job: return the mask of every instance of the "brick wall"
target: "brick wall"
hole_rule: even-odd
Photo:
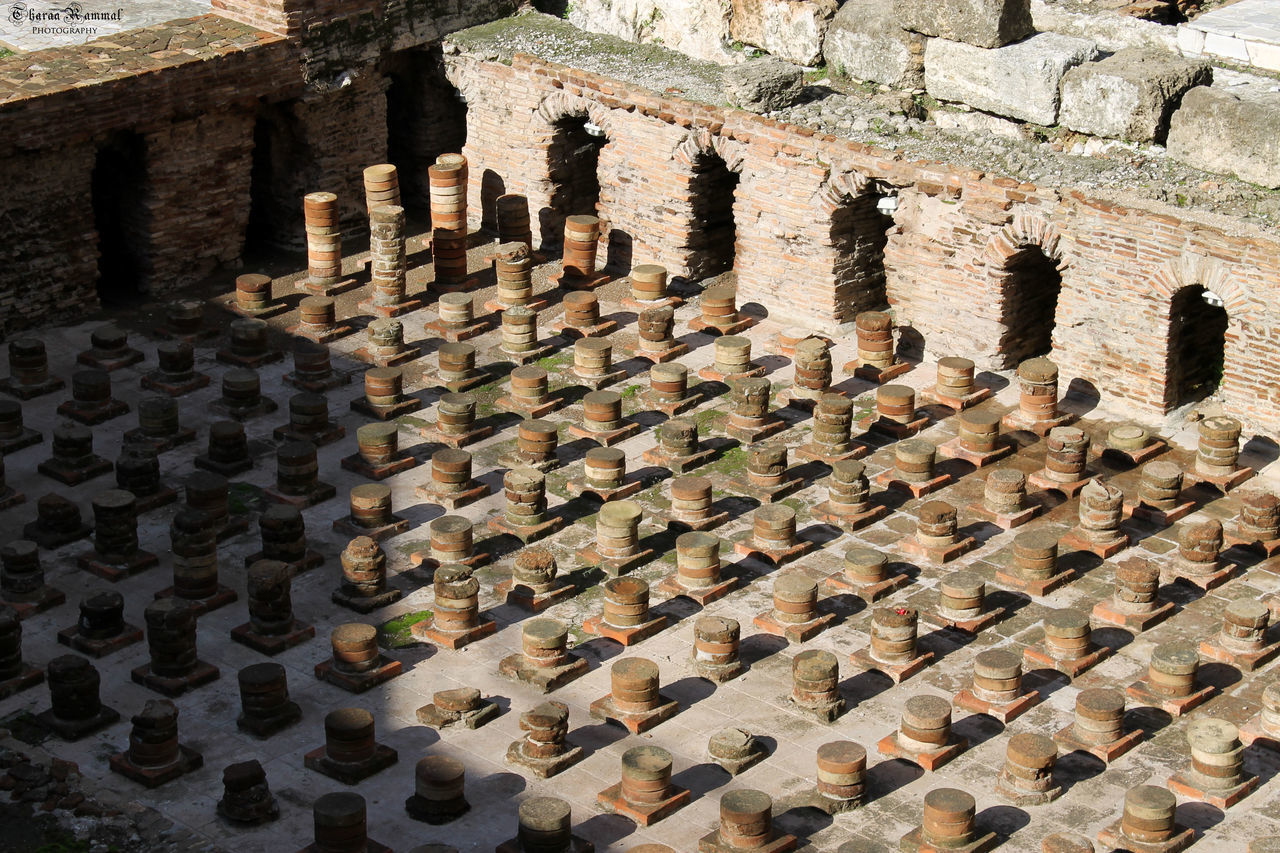
[[[535,220],[551,200],[548,154],[554,120],[569,114],[587,115],[610,139],[600,155],[601,194],[597,211],[608,227],[606,239],[631,245],[630,263],[663,263],[673,275],[689,273],[689,233],[698,228],[690,197],[691,165],[701,152],[713,151],[740,175],[734,205],[737,229],[736,264],[740,303],[756,300],[781,319],[835,332],[858,311],[877,302],[874,246],[865,250],[858,277],[848,276],[847,246],[831,228],[840,208],[861,196],[898,195],[898,209],[883,248],[885,291],[902,334],[922,341],[928,356],[963,355],[986,367],[1004,366],[1005,318],[1018,312],[1006,297],[1007,260],[1033,245],[1056,264],[1062,278],[1052,353],[1062,370],[1063,389],[1075,378],[1096,387],[1108,403],[1128,403],[1136,416],[1154,419],[1169,409],[1175,392],[1167,381],[1169,312],[1173,292],[1198,283],[1224,297],[1230,319],[1222,387],[1227,409],[1257,428],[1280,428],[1279,341],[1280,240],[1239,222],[1228,228],[1207,216],[1120,204],[1080,192],[1045,189],[938,163],[910,162],[895,154],[738,111],[690,103],[518,54],[510,65],[465,55],[448,57],[449,76],[468,100],[466,153],[472,164],[471,209],[479,224],[482,175],[528,197]]]

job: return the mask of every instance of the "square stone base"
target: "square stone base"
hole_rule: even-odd
[[[175,677],[159,675],[153,672],[150,662],[131,670],[131,680],[170,698],[179,696],[191,690],[212,682],[221,676],[218,668],[198,659],[193,669],[188,675]]]
[[[495,405],[497,409],[522,416],[527,419],[537,419],[542,418],[559,408],[564,402],[559,396],[549,395],[545,402],[534,405],[525,405],[507,393],[496,400]]]
[[[595,497],[602,502],[608,502],[612,500],[621,500],[631,496],[642,490],[644,483],[637,479],[624,478],[623,484],[616,488],[600,488],[588,485],[584,477],[575,477],[569,481],[566,487],[569,495],[575,497],[587,494]]]
[[[24,620],[36,614],[60,605],[66,602],[66,594],[55,587],[45,584],[26,600],[18,601],[8,600],[0,597],[0,602],[4,603],[15,611],[19,620]]]
[[[904,573],[895,575],[873,584],[857,584],[850,579],[842,572],[836,572],[824,579],[823,584],[827,589],[834,593],[850,592],[862,599],[869,604],[873,603],[910,583],[910,577]]]
[[[666,468],[676,474],[683,474],[709,463],[717,452],[714,448],[703,448],[692,454],[685,456],[676,456],[668,454],[660,444],[642,453],[642,460],[647,463],[659,467]]]
[[[564,848],[564,853],[595,853],[595,847],[593,843],[576,835],[570,835],[568,847]],[[528,849],[521,844],[518,838],[513,838],[495,847],[495,853],[525,853]]]
[[[165,394],[171,397],[180,397],[210,385],[211,378],[206,374],[197,372],[193,373],[192,377],[184,382],[171,382],[166,380],[160,371],[155,371],[144,376],[140,382],[143,388]]]
[[[724,428],[726,435],[748,445],[771,437],[787,428],[787,423],[772,414],[765,418],[765,422],[760,427],[743,427],[735,425],[730,421]]]
[[[318,552],[311,550],[306,550],[302,559],[287,563],[295,576],[324,564],[324,557]],[[267,557],[260,551],[249,555],[244,558],[244,564],[246,568]]]
[[[229,587],[219,584],[213,595],[202,599],[181,599],[188,604],[198,617],[235,602],[238,597],[237,593]],[[169,586],[153,594],[155,599],[168,598],[182,598],[176,594],[174,587]]]
[[[539,613],[563,601],[570,600],[576,593],[576,586],[562,578],[557,578],[557,584],[552,590],[537,593],[509,578],[494,585],[494,594],[508,605],[515,606],[532,613]]]
[[[1055,670],[1064,674],[1073,679],[1103,660],[1111,656],[1113,649],[1102,645],[1090,653],[1079,658],[1068,660],[1055,659],[1039,649],[1031,648],[1024,649],[1023,658],[1031,666]]]
[[[391,848],[376,841],[370,838],[366,838],[364,845],[364,853],[395,853]],[[326,853],[326,850],[322,850],[317,844],[313,843],[297,851],[297,853]]]
[[[671,401],[659,400],[652,391],[647,390],[640,393],[639,397],[642,404],[649,409],[662,412],[669,417],[674,417],[697,407],[703,401],[701,393],[692,392],[686,393],[682,399]]]
[[[257,355],[246,356],[235,353],[228,348],[217,350],[216,358],[218,362],[234,366],[257,370],[264,366],[284,359],[284,354],[281,350],[269,349],[265,352]]]
[[[533,666],[521,652],[505,656],[498,664],[498,673],[529,685],[540,693],[551,693],[574,680],[586,675],[590,667],[583,658],[570,655],[570,661],[559,666]]]
[[[96,352],[92,349],[80,352],[76,359],[77,364],[110,372],[139,363],[144,359],[143,353],[135,349],[126,347],[111,355]]]
[[[919,751],[905,747],[899,740],[897,731],[878,741],[877,748],[878,752],[890,758],[899,758],[916,764],[926,771],[932,772],[949,762],[966,749],[968,745],[967,739],[952,734],[945,745],[933,750]]]
[[[1003,799],[1014,806],[1023,807],[1045,805],[1057,799],[1063,792],[1062,787],[1056,786],[1044,791],[1027,791],[1018,789],[1006,783],[1003,774],[994,787],[995,792]]]
[[[642,430],[640,424],[633,422],[624,422],[622,426],[613,430],[596,431],[587,429],[579,425],[568,426],[568,432],[575,437],[592,440],[604,447],[611,447],[637,434]]]
[[[171,435],[160,437],[149,436],[140,427],[124,432],[123,439],[125,443],[137,443],[148,445],[154,449],[157,454],[166,452],[196,439],[196,430],[192,428],[180,428]]]
[[[21,691],[37,685],[44,681],[44,672],[37,668],[24,664],[21,674],[0,682],[0,699],[5,699]]]
[[[63,390],[66,386],[65,380],[55,376],[51,376],[41,383],[23,384],[15,382],[12,376],[0,380],[0,391],[24,401],[50,394]]]
[[[860,365],[856,360],[844,364],[844,372],[862,380],[881,385],[888,383],[912,369],[912,365],[905,362],[897,362],[884,369],[867,365]]]
[[[656,350],[650,350],[641,348],[638,342],[633,343],[629,342],[619,347],[622,351],[640,359],[646,360],[653,364],[665,363],[676,359],[689,352],[687,344],[679,341],[672,340],[669,345],[662,349]],[[626,299],[622,304],[626,306]]]
[[[981,403],[992,396],[992,389],[988,387],[976,386],[972,393],[962,396],[956,396],[948,394],[939,390],[939,386],[935,385],[924,390],[922,396],[926,399],[949,407],[958,412]]]
[[[264,496],[273,502],[288,504],[303,509],[311,507],[335,497],[337,492],[335,487],[331,484],[323,482],[317,482],[313,488],[305,495],[286,495],[274,487],[269,487],[264,490]]]
[[[700,838],[698,844],[698,853],[737,853],[741,848],[723,841],[718,830],[716,830]],[[762,846],[750,848],[761,853],[783,853],[797,849],[797,841],[795,837],[790,835],[784,835],[773,838]]]
[[[691,663],[699,676],[719,684],[728,682],[746,672],[746,666],[740,661],[736,661],[726,664],[712,664],[700,661],[691,655]]]
[[[798,388],[794,386],[784,389],[777,394],[776,400],[779,407],[787,407],[812,413],[818,398],[824,394],[834,394],[838,396],[847,396],[844,392],[828,387],[817,391]]]
[[[437,489],[433,480],[414,489],[417,496],[445,507],[451,511],[470,504],[491,494],[491,488],[486,484],[473,480],[460,491],[445,492]]]
[[[566,290],[594,290],[613,280],[612,276],[603,272],[595,272],[585,275],[572,273],[562,268],[561,270],[548,276],[548,281],[551,285]]]
[[[463,796],[447,801],[428,800],[415,794],[405,799],[405,809],[410,818],[432,825],[442,825],[452,822],[470,811],[470,805]]]
[[[983,503],[972,503],[968,508],[971,512],[1005,530],[1011,530],[1028,522],[1037,516],[1043,508],[1036,503],[1014,513],[999,513],[989,510]]]
[[[162,485],[153,494],[137,496],[137,511],[139,515],[167,505],[176,501],[178,497],[177,490]],[[197,468],[198,466],[199,459],[197,459]]]
[[[801,643],[809,640],[816,636],[833,623],[836,617],[833,613],[822,614],[812,620],[801,623],[786,623],[778,621],[772,609],[754,616],[753,625],[766,633],[776,636],[781,636],[793,643]]]
[[[534,459],[521,452],[516,446],[500,454],[497,460],[497,467],[513,468],[528,467],[545,473],[559,467],[559,458],[553,454],[547,459]]]
[[[143,551],[138,551],[125,563],[110,563],[105,561],[94,550],[76,557],[77,565],[80,569],[112,582],[118,581],[159,565],[159,561],[156,555]]]
[[[112,472],[114,466],[111,462],[101,457],[93,456],[89,461],[82,465],[68,465],[57,459],[53,458],[40,462],[37,466],[38,472],[65,485],[76,486],[95,478]]]
[[[138,767],[130,761],[127,752],[117,753],[109,757],[109,765],[111,770],[148,788],[154,788],[178,778],[203,766],[203,757],[200,753],[179,743],[179,758],[174,763],[161,767]]]
[[[35,715],[36,722],[45,729],[55,734],[64,741],[76,741],[119,721],[120,717],[119,712],[102,704],[97,714],[87,719],[79,720],[70,720],[57,717],[52,708]]]
[[[1061,413],[1051,418],[1039,420],[1031,420],[1025,417],[1020,410],[1016,409],[1003,416],[1001,423],[1007,431],[1022,430],[1029,431],[1043,438],[1055,427],[1067,425],[1077,420],[1074,414],[1066,413]]]
[[[907,554],[939,564],[944,564],[956,559],[976,547],[976,540],[972,537],[963,537],[953,544],[943,548],[932,547],[921,544],[913,534],[898,543],[899,550]]]
[[[428,288],[431,293],[444,293],[467,292],[475,290],[479,287],[479,280],[473,276],[459,279],[435,279],[429,284]]]
[[[753,483],[747,478],[732,478],[725,485],[726,490],[758,500],[762,504],[770,504],[781,500],[804,486],[804,480],[798,476],[771,486],[763,486]]]
[[[367,614],[400,600],[403,596],[402,590],[394,587],[388,587],[383,592],[372,595],[352,595],[345,592],[340,588],[333,591],[330,597],[333,603],[362,614]]]
[[[619,382],[627,378],[627,371],[623,369],[614,369],[599,375],[582,375],[574,367],[560,373],[569,385],[586,387],[592,390],[599,390]]]
[[[271,657],[315,637],[315,627],[295,620],[289,630],[281,634],[266,635],[253,631],[250,622],[231,628],[230,635],[232,640]]]
[[[1280,539],[1269,540],[1245,539],[1228,533],[1224,538],[1224,548],[1239,546],[1260,551],[1268,557],[1272,557],[1280,552]]]
[[[929,425],[929,418],[918,416],[918,412],[909,422],[903,423],[872,415],[861,419],[857,421],[858,428],[877,433],[899,440],[914,436]]]
[[[682,597],[690,599],[703,607],[727,595],[737,588],[739,581],[737,577],[722,578],[718,583],[704,587],[690,588],[681,584],[678,571],[663,577],[653,588],[653,592],[671,597]],[[721,565],[723,569],[723,560]]]
[[[997,462],[1014,452],[1015,447],[1006,441],[998,440],[995,449],[985,452],[974,451],[964,447],[961,441],[958,437],[938,445],[937,452],[940,457],[959,459],[969,462],[978,468]]]
[[[538,758],[526,756],[522,748],[523,741],[515,741],[509,745],[506,755],[507,762],[523,768],[541,778],[551,778],[586,757],[583,748],[565,742],[565,751],[559,755],[548,758]]]
[[[1231,579],[1238,572],[1238,567],[1229,565],[1207,574],[1193,573],[1180,569],[1176,556],[1161,566],[1161,581],[1175,581],[1197,587],[1205,591],[1209,591],[1221,586]]]
[[[416,710],[416,717],[421,724],[434,728],[441,729],[456,725],[474,730],[500,715],[500,709],[494,702],[482,700],[478,708],[460,712],[444,710],[432,703],[422,706]]]
[[[696,531],[705,531],[720,526],[728,520],[730,514],[726,511],[714,512],[703,519],[691,520],[674,515],[670,509],[653,512],[654,517],[665,522],[669,529],[678,529]]]
[[[1090,447],[1090,455],[1096,458],[1107,456],[1114,456],[1128,461],[1134,465],[1139,465],[1153,458],[1168,449],[1168,445],[1163,439],[1155,438],[1148,445],[1136,450],[1126,450],[1098,445]]]
[[[888,514],[888,507],[874,503],[866,511],[854,513],[845,513],[838,510],[838,505],[828,500],[819,504],[812,509],[811,514],[815,520],[836,526],[848,532],[860,529],[873,523]]]
[[[801,703],[791,694],[779,698],[778,704],[787,703],[795,710],[820,722],[829,724],[833,722],[843,714],[846,708],[844,699],[839,697],[832,701],[823,701],[808,703]]]
[[[457,449],[474,443],[484,439],[493,434],[494,430],[492,426],[479,426],[466,433],[456,434],[449,434],[441,432],[435,423],[421,428],[419,432],[422,437],[445,445],[452,448]]]
[[[1220,640],[1216,637],[1212,639],[1201,641],[1199,648],[1200,654],[1213,660],[1229,664],[1244,672],[1251,672],[1268,663],[1280,653],[1280,641],[1273,642],[1256,651],[1242,652],[1230,650],[1221,645]]]
[[[415,551],[410,554],[410,561],[413,566],[429,571],[433,571],[445,563],[437,559],[428,551]],[[491,556],[488,552],[478,552],[473,549],[472,555],[465,558],[455,558],[448,561],[473,568],[484,566],[490,562]]]
[[[571,326],[563,317],[552,324],[552,333],[569,339],[606,337],[618,329],[618,323],[614,320],[603,317],[599,318],[597,323],[589,326]]]
[[[832,816],[852,811],[865,804],[865,794],[860,794],[853,798],[845,799],[837,799],[824,794],[815,787],[803,793],[798,796],[798,804],[816,809]]]
[[[269,717],[260,717],[252,718],[241,713],[237,718],[237,728],[259,739],[265,739],[287,728],[300,720],[302,716],[301,708],[296,702],[290,701],[277,713]]]
[[[1260,712],[1239,727],[1240,740],[1244,746],[1255,746],[1270,749],[1274,751],[1280,751],[1280,732],[1274,733],[1267,731],[1262,725]]]
[[[429,332],[432,332],[445,341],[454,343],[466,341],[477,337],[494,328],[494,322],[489,319],[474,319],[470,325],[458,325],[446,323],[437,318],[424,324],[424,328]]]
[[[596,719],[611,720],[622,725],[633,734],[640,734],[653,728],[675,715],[679,709],[678,703],[659,695],[659,705],[648,711],[636,713],[620,711],[615,707],[611,694],[591,702],[589,709],[590,716]]]
[[[668,621],[666,616],[659,616],[639,625],[622,627],[610,625],[599,616],[592,616],[583,622],[581,628],[584,632],[613,640],[626,647],[636,644],[660,632],[667,627]]]
[[[375,465],[370,463],[361,455],[357,453],[343,458],[340,464],[343,469],[351,471],[371,480],[380,481],[414,467],[418,464],[418,460],[412,456],[400,451],[396,457],[385,463]]]
[[[381,318],[394,318],[420,309],[425,306],[423,299],[419,297],[405,297],[395,304],[389,305],[380,305],[370,298],[358,302],[356,308],[358,312],[372,314]]]
[[[356,762],[334,762],[326,756],[326,748],[322,746],[305,754],[304,759],[304,767],[335,779],[347,785],[353,785],[395,764],[398,759],[397,751],[382,744],[375,744],[373,756],[365,760]]]
[[[1227,475],[1207,475],[1197,471],[1193,468],[1184,473],[1184,484],[1189,486],[1201,483],[1211,485],[1225,494],[1254,476],[1255,471],[1251,468],[1241,468]]]
[[[193,465],[198,468],[220,474],[228,479],[253,468],[253,460],[249,456],[233,462],[225,463],[213,460],[207,455],[199,455],[193,461]]]
[[[593,543],[578,549],[576,553],[578,558],[587,565],[598,567],[609,577],[617,577],[654,559],[658,555],[654,549],[642,549],[635,554],[624,558],[613,558],[600,555]]]
[[[997,837],[995,833],[989,832],[980,835],[970,844],[953,847],[938,847],[925,841],[922,827],[916,827],[899,840],[899,850],[905,853],[982,853],[997,846]]]
[[[349,384],[351,380],[350,374],[336,370],[331,370],[328,379],[316,381],[300,379],[295,372],[288,372],[283,377],[283,381],[299,390],[322,394],[330,390]]]
[[[900,684],[922,671],[933,662],[934,656],[932,652],[918,653],[916,657],[910,661],[902,664],[894,664],[875,660],[871,655],[869,648],[862,648],[850,655],[850,661],[861,666],[865,670],[880,672],[896,684]]]
[[[305,324],[299,323],[286,328],[286,333],[297,337],[301,337],[319,344],[327,344],[355,333],[355,328],[342,321],[335,321],[334,324],[322,330],[308,329]]]
[[[951,476],[947,474],[941,474],[929,480],[921,482],[907,482],[895,476],[894,469],[890,468],[876,476],[874,482],[879,485],[886,488],[909,493],[915,498],[919,498],[942,489],[952,482]]]
[[[496,622],[481,615],[477,626],[464,631],[450,631],[435,629],[433,618],[428,618],[411,626],[411,635],[420,642],[430,642],[451,650],[456,650],[492,634],[496,631]]]
[[[1034,597],[1043,597],[1075,579],[1077,573],[1071,569],[1066,569],[1046,579],[1026,579],[998,569],[995,576],[998,582],[1022,591]]]
[[[1069,549],[1090,552],[1104,560],[1111,558],[1130,545],[1130,540],[1127,534],[1120,532],[1116,538],[1103,543],[1096,543],[1086,538],[1077,532],[1077,528],[1072,528],[1061,538],[1059,545],[1061,550],[1064,546]]]
[[[1206,686],[1184,697],[1171,697],[1151,691],[1146,679],[1141,679],[1129,685],[1125,690],[1128,696],[1150,706],[1160,708],[1174,717],[1182,716],[1206,701],[1215,691],[1214,687]]]
[[[337,532],[353,538],[360,536],[365,536],[379,542],[401,534],[409,530],[410,524],[408,520],[392,515],[392,521],[386,524],[373,527],[368,527],[354,521],[350,516],[336,519],[332,523],[332,529]]]
[[[1129,751],[1140,742],[1144,734],[1143,730],[1139,729],[1128,731],[1115,741],[1109,744],[1102,745],[1085,743],[1077,738],[1074,731],[1074,724],[1070,724],[1056,733],[1053,738],[1062,748],[1068,751],[1082,751],[1090,753],[1107,764]]]
[[[382,684],[401,674],[403,670],[401,662],[380,654],[377,665],[372,669],[357,673],[344,672],[335,667],[331,658],[316,664],[314,668],[314,674],[316,678],[352,693],[362,693],[374,687]]]
[[[706,322],[700,316],[688,322],[688,327],[691,331],[704,333],[713,336],[721,336],[736,335],[757,324],[756,319],[750,316],[739,313],[733,322],[721,325],[713,325]]]
[[[1117,820],[1098,833],[1098,840],[1105,850],[1119,850],[1131,853],[1179,853],[1191,845],[1196,839],[1195,830],[1190,828],[1180,829],[1175,825],[1176,834],[1167,840],[1159,842],[1145,842],[1128,838],[1122,831],[1122,820]]]
[[[485,371],[480,369],[473,369],[464,373],[460,378],[446,380],[441,377],[438,372],[424,373],[422,382],[429,385],[434,383],[435,387],[443,388],[451,392],[459,393],[468,391],[494,381],[494,376]]]
[[[1175,610],[1175,604],[1171,602],[1158,603],[1155,609],[1147,613],[1128,613],[1115,607],[1114,599],[1109,598],[1096,603],[1090,615],[1093,621],[1120,627],[1136,633],[1140,633],[1168,618]]]
[[[739,758],[725,758],[712,755],[709,751],[705,754],[709,761],[719,765],[732,777],[736,776],[762,761],[766,758],[768,754],[764,747],[753,741],[753,749],[746,755]]]
[[[346,436],[346,428],[330,421],[324,428],[315,430],[299,430],[288,424],[273,429],[273,438],[278,442],[283,442],[296,440],[310,442],[318,448],[338,441]]]
[[[43,442],[43,435],[35,429],[23,427],[17,436],[5,439],[0,439],[0,455],[6,455]]]
[[[489,528],[495,532],[514,536],[526,544],[540,540],[558,531],[565,524],[562,516],[552,516],[542,523],[535,525],[516,525],[509,521],[504,513],[489,519],[488,524]]]
[[[801,459],[824,462],[829,465],[838,461],[864,458],[870,450],[867,446],[859,444],[852,444],[849,450],[841,453],[829,453],[821,446],[812,442],[799,446],[795,451],[796,456]]]
[[[721,372],[713,365],[701,368],[698,372],[698,376],[704,380],[709,381],[721,382],[727,384],[736,379],[764,376],[765,368],[759,365],[751,366],[745,371],[730,374]]]
[[[1006,703],[996,704],[978,698],[966,687],[953,696],[953,705],[980,714],[985,714],[993,717],[1006,725],[1039,702],[1040,696],[1038,691],[1029,691]]]
[[[279,406],[272,400],[264,396],[259,398],[257,403],[247,406],[234,406],[224,403],[221,399],[215,400],[208,404],[209,410],[238,422],[244,422],[263,415],[275,412]]]
[[[606,810],[626,817],[643,827],[651,826],[691,802],[691,793],[686,789],[671,786],[669,790],[671,796],[661,801],[653,803],[633,803],[622,797],[621,782],[598,793],[597,802]]]
[[[793,561],[815,550],[819,547],[818,543],[806,540],[797,540],[795,544],[785,548],[777,548],[770,546],[759,546],[751,534],[745,539],[734,544],[735,553],[763,560],[777,566]]]
[[[520,365],[527,365],[548,355],[552,349],[551,345],[538,343],[532,349],[518,353],[506,351],[501,344],[490,347],[486,352],[487,357],[494,362],[510,362]]]
[[[1027,484],[1044,491],[1056,491],[1068,498],[1075,498],[1092,478],[1093,474],[1086,469],[1086,476],[1078,480],[1065,483],[1051,478],[1047,474],[1047,469],[1041,469],[1027,476]]]
[[[1163,510],[1147,506],[1140,503],[1126,501],[1123,508],[1127,515],[1147,521],[1162,527],[1167,527],[1180,520],[1192,512],[1196,507],[1195,501],[1187,501],[1181,502],[1171,509]]]
[[[143,640],[145,631],[138,627],[125,622],[122,631],[113,637],[99,639],[86,637],[80,634],[77,624],[63,629],[57,632],[57,642],[90,657],[99,658]]]
[[[495,314],[500,314],[504,311],[514,307],[523,307],[535,312],[540,312],[547,307],[548,303],[546,299],[535,297],[520,305],[508,304],[497,298],[487,300],[483,305],[483,309],[488,312]],[[541,262],[542,256],[536,252],[533,256]]]
[[[652,300],[638,300],[631,296],[621,298],[621,305],[634,311],[638,314],[646,310],[665,307],[677,308],[684,304],[684,299],[675,295],[669,294],[661,298]]]
[[[350,402],[350,409],[355,412],[383,422],[390,421],[404,415],[418,411],[424,407],[423,401],[415,397],[407,396],[397,402],[386,405],[372,405],[365,396],[360,396]]]
[[[304,290],[311,295],[326,296],[335,296],[358,288],[361,284],[353,278],[345,279],[331,283],[315,282],[308,275],[295,285],[296,289]]]

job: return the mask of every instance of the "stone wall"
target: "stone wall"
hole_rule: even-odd
[[[687,102],[517,54],[510,65],[466,55],[448,57],[449,75],[469,102],[466,154],[472,163],[472,213],[481,210],[481,175],[490,174],[510,192],[526,193],[535,217],[546,208],[553,190],[547,155],[554,121],[569,114],[587,115],[610,139],[598,161],[602,188],[598,209],[609,244],[628,246],[631,263],[664,263],[673,274],[689,274],[689,234],[698,227],[689,190],[696,158],[713,152],[740,175],[734,205],[739,302],[761,302],[775,317],[838,333],[855,313],[877,302],[875,275],[852,284],[846,275],[848,242],[833,238],[833,223],[858,198],[897,195],[897,211],[884,248],[885,288],[901,333],[922,340],[929,356],[964,355],[988,367],[1007,367],[1007,318],[1019,307],[1006,303],[1009,259],[1033,246],[1056,264],[1062,278],[1051,354],[1062,368],[1064,389],[1073,378],[1093,385],[1108,403],[1126,404],[1134,415],[1156,419],[1175,403],[1167,358],[1172,295],[1185,286],[1201,284],[1224,299],[1229,316],[1222,394],[1228,411],[1263,429],[1280,427],[1276,292],[1280,284],[1280,241],[1254,227],[1150,207],[1140,208],[1077,192],[1046,189],[939,163],[911,162],[896,154],[750,114]]]

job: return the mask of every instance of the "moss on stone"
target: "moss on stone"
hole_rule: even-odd
[[[392,649],[403,648],[418,643],[412,636],[411,629],[413,625],[432,617],[433,613],[429,610],[422,611],[413,611],[387,621],[380,625],[378,631],[378,642],[383,648]]]

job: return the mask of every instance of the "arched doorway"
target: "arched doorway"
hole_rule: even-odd
[[[999,348],[1004,366],[1012,367],[1029,358],[1046,355],[1052,351],[1054,330],[1062,279],[1058,264],[1036,245],[1024,245],[1008,257],[1003,268],[1001,321],[1004,328]]]
[[[548,175],[551,185],[548,214],[541,223],[541,232],[544,246],[556,250],[560,248],[565,218],[572,215],[596,215],[600,197],[600,186],[598,174],[600,151],[610,142],[602,129],[591,122],[587,115],[571,115],[555,120],[548,150]]]
[[[735,193],[740,179],[739,174],[731,169],[720,155],[710,150],[703,150],[691,159],[692,175],[689,186],[692,215],[689,237],[690,258],[688,262],[691,280],[704,280],[733,270],[736,256],[736,224],[734,212]]]
[[[1225,341],[1229,320],[1222,298],[1200,285],[1190,285],[1177,291],[1171,300],[1167,363],[1167,378],[1171,408],[1202,400],[1216,392],[1222,379],[1224,364]]]
[[[888,231],[893,225],[893,218],[881,212],[878,206],[882,196],[867,193],[854,196],[844,195],[833,211],[830,224],[830,241],[835,251],[834,280],[836,303],[843,319],[851,319],[860,312],[887,307],[884,250],[888,240]]]

